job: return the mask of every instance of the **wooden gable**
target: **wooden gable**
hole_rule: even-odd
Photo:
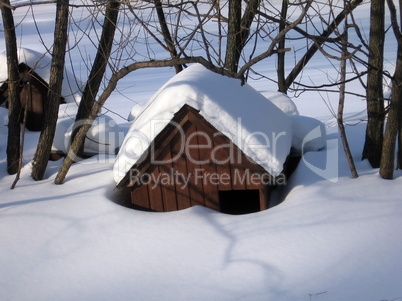
[[[19,86],[20,90],[20,100],[22,109],[27,108],[27,114],[25,123],[27,128],[32,131],[40,131],[43,125],[44,107],[46,103],[47,95],[49,87],[46,81],[44,80],[28,66],[24,63],[20,63],[18,67],[20,78]],[[6,81],[0,88],[0,104],[6,101],[6,106],[8,106],[7,102],[8,98],[8,85]],[[22,110],[20,114],[20,122],[23,123],[24,114],[24,110]],[[60,103],[65,102],[61,96]]]
[[[184,105],[174,116],[170,123],[157,135],[148,149],[138,161],[118,185],[118,187],[126,186],[131,188],[131,201],[134,207],[144,208],[153,211],[174,211],[188,208],[192,206],[199,205],[218,211],[229,213],[248,213],[268,209],[270,191],[276,180],[260,166],[242,152],[230,139],[220,132],[198,113],[198,111],[188,105]]]

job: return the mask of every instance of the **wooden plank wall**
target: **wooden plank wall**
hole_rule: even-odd
[[[219,190],[240,190],[257,189],[260,193],[260,210],[268,209],[269,187],[262,185],[256,185],[243,178],[245,173],[263,173],[262,168],[249,160],[250,159],[225,136],[219,133],[210,125],[190,118],[183,126],[184,140],[179,131],[158,155],[157,160],[164,160],[173,161],[166,164],[150,165],[146,173],[150,175],[151,179],[158,179],[158,176],[164,175],[172,177],[169,181],[153,180],[147,185],[135,186],[132,191],[132,202],[136,205],[155,211],[172,211],[184,209],[196,205],[201,205],[220,212],[219,195]],[[182,150],[182,143],[186,143],[189,148],[179,155]],[[190,178],[188,185],[184,182]],[[199,163],[205,161],[204,165]]]

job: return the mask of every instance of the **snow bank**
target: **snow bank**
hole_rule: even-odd
[[[260,93],[286,114],[289,115],[299,115],[296,104],[293,101],[289,96],[281,92],[273,91],[263,91]]]
[[[31,49],[23,48],[18,48],[18,55],[19,63],[24,63],[31,68],[44,80],[48,83],[50,78],[51,61],[51,57],[45,54],[35,51]],[[69,71],[65,70],[62,91],[62,95],[66,102],[77,102],[80,100],[81,96],[80,88],[81,84],[77,82],[74,76]],[[0,81],[2,82],[8,79],[7,67],[7,60],[6,53],[0,53]]]
[[[96,119],[87,134],[84,147],[84,151],[91,154],[115,154],[117,149],[119,148],[123,139],[123,135],[121,129],[111,117],[103,115]],[[53,143],[52,150],[67,153],[74,125],[74,117],[60,117],[57,123],[55,137]]]
[[[130,122],[135,120],[135,119],[140,113],[143,109],[142,105],[138,104],[136,104],[131,110],[128,116],[127,120]]]
[[[325,125],[320,121],[314,118],[303,116],[291,115],[290,117],[292,122],[292,129],[293,133],[292,142],[292,146],[295,151],[301,155],[307,152],[314,151],[318,151],[324,148],[326,144],[326,134]]]
[[[158,133],[167,125],[177,111],[186,103],[199,111],[201,115],[220,131],[230,138],[240,149],[274,176],[278,176],[283,169],[283,165],[290,150],[292,136],[290,118],[249,85],[241,86],[240,81],[211,72],[201,65],[195,64],[175,76],[164,85],[150,100],[136,118],[125,139],[116,160],[114,168],[114,178],[117,183],[121,180],[149,146]]]

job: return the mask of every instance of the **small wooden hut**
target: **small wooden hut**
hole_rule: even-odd
[[[268,208],[270,193],[276,182],[274,177],[241,150],[227,137],[213,126],[192,107],[186,104],[174,115],[172,120],[156,137],[137,164],[134,165],[117,187],[130,187],[131,193],[131,202],[134,207],[162,212],[180,210],[199,205],[221,212],[233,214],[242,214],[260,211]]]
[[[44,80],[28,66],[24,63],[20,63],[18,67],[19,67],[20,80],[19,84],[20,88],[20,99],[22,110],[20,114],[20,121],[23,122],[24,110],[26,107],[27,111],[25,124],[26,128],[32,131],[41,131],[43,124],[44,103],[46,103],[47,93],[49,88],[48,83]],[[0,104],[5,103],[8,107],[8,85],[5,81],[0,87]],[[63,101],[61,97],[61,102]]]
[[[26,106],[27,110],[26,128],[33,131],[38,131],[42,129],[44,114],[47,102],[47,96],[49,88],[49,84],[51,64],[51,57],[47,55],[28,48],[18,48],[17,53],[19,66],[18,66],[20,78],[19,82],[20,94],[20,101],[22,106],[22,110],[20,114],[20,120],[23,121],[24,109]],[[71,73],[65,70],[61,95],[59,98],[60,103],[68,103],[79,102],[81,95],[80,85],[75,79]],[[8,83],[7,54],[4,52],[0,54],[0,105],[8,108]]]
[[[241,86],[239,81],[216,74],[198,65],[193,65],[178,74],[162,87],[148,103],[134,121],[117,156],[114,171],[117,188],[129,188],[131,205],[135,208],[161,212],[180,210],[199,205],[221,212],[233,214],[242,214],[260,211],[269,208],[271,191],[283,178],[282,170],[291,148],[291,134],[290,121],[286,115],[256,91],[249,86]],[[273,137],[272,143],[267,141]]]

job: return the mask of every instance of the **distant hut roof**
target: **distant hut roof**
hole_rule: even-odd
[[[157,91],[155,95],[145,104],[143,109],[134,121],[121,147],[114,166],[114,179],[118,184],[131,168],[141,157],[155,138],[169,123],[177,112],[186,104],[197,110],[208,122],[225,135],[246,154],[273,176],[277,176],[282,172],[284,164],[291,148],[292,134],[290,118],[258,92],[246,83],[243,87],[239,80],[233,79],[211,72],[201,65],[195,64],[176,75]]]
[[[31,49],[23,48],[18,48],[18,56],[19,64],[24,64],[33,70],[42,80],[48,84],[50,78],[51,60],[50,56],[36,51]],[[62,96],[65,102],[70,102],[79,101],[81,96],[80,85],[69,71],[65,70],[62,91]],[[6,53],[0,53],[0,82],[5,82],[8,77],[7,64],[7,60]]]

